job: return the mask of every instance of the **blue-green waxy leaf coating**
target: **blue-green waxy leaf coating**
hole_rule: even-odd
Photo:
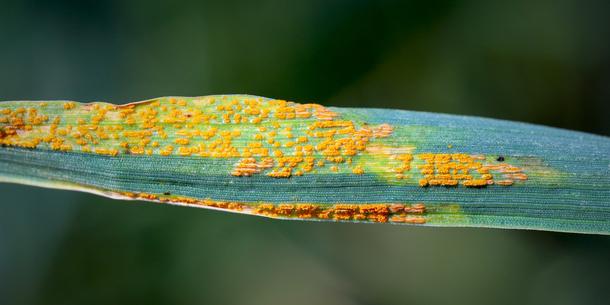
[[[515,228],[605,234],[610,234],[610,139],[600,136],[528,124],[480,118],[383,109],[334,108],[245,95],[224,95],[197,97],[166,97],[124,105],[116,105],[99,102],[83,104],[69,101],[21,101],[0,103],[0,181],[90,192],[119,199],[134,199],[223,210],[286,219],[395,223],[416,225]]]

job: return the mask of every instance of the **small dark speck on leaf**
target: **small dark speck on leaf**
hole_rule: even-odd
[[[497,159],[498,162],[502,162],[506,160],[505,159],[504,156],[499,156]]]
[[[167,196],[172,194],[169,192],[164,192],[163,194]]]

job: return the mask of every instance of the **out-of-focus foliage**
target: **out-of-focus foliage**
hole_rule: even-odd
[[[0,13],[0,100],[40,99],[107,100],[126,102],[164,95],[199,95],[221,93],[247,93],[336,106],[386,107],[477,115],[538,123],[610,135],[610,28],[607,23],[610,7],[606,1],[517,1],[507,2],[473,1],[170,1],[161,4],[150,1],[4,1]],[[396,304],[413,303],[526,304],[602,304],[610,297],[605,286],[610,245],[606,237],[496,230],[415,228],[390,226],[319,224],[274,221],[210,211],[144,204],[127,205],[93,196],[0,184],[0,204],[0,304],[227,303],[270,304]]]

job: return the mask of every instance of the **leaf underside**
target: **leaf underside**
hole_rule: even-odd
[[[115,105],[101,102],[79,103],[68,101],[21,101],[0,103],[0,181],[89,192],[118,199],[133,199],[222,210],[285,219],[356,222],[376,222],[414,225],[513,228],[587,233],[610,234],[610,138],[530,124],[479,118],[395,110],[322,107],[315,104],[302,104],[248,95],[223,95],[198,97],[165,97],[124,105]]]

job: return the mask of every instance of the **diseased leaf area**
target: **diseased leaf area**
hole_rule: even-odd
[[[167,97],[123,105],[98,102],[83,104],[69,101],[25,102],[0,102],[0,181],[87,191],[115,198],[134,199],[211,208],[277,218],[367,222],[384,222],[429,225],[481,226],[600,233],[608,233],[610,226],[609,142],[607,138],[531,125],[492,120],[391,110],[341,109],[245,95],[224,95],[197,97]]]

